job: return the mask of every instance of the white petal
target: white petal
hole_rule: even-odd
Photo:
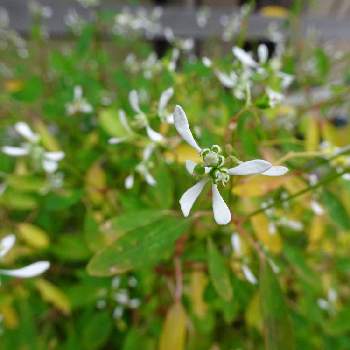
[[[2,274],[15,277],[23,278],[27,278],[34,277],[43,273],[50,267],[50,263],[47,261],[41,261],[34,263],[22,268],[17,269],[13,270],[0,270],[0,274]]]
[[[152,141],[157,142],[162,142],[164,139],[164,137],[159,133],[153,130],[150,126],[146,126],[146,131],[148,136]]]
[[[174,89],[171,87],[167,89],[161,94],[161,95],[158,107],[158,114],[161,115],[168,104],[169,100],[170,100],[174,93]]]
[[[17,133],[21,135],[23,137],[30,142],[37,142],[39,138],[39,136],[33,132],[27,123],[23,122],[17,122],[14,126],[15,129]]]
[[[134,183],[134,176],[135,175],[131,174],[125,179],[125,188],[127,189],[131,189],[133,187]]]
[[[203,179],[197,183],[193,186],[188,189],[182,196],[179,201],[183,214],[186,218],[189,214],[191,209],[198,197],[202,191],[205,185],[208,181],[207,179]]]
[[[74,89],[74,100],[78,100],[82,98],[83,93],[82,91],[82,87],[80,86],[75,86]]]
[[[155,186],[157,182],[156,181],[154,177],[148,172],[148,170],[144,171],[143,175],[148,185],[149,184],[151,186]]]
[[[124,137],[112,137],[114,138],[110,138],[108,141],[109,144],[119,144],[125,141],[127,139]]]
[[[199,152],[201,151],[201,148],[199,147],[192,134],[189,127],[189,123],[186,115],[184,111],[181,106],[177,105],[175,108],[174,115],[174,124],[177,131],[184,140],[185,141]]]
[[[241,247],[241,243],[239,235],[237,233],[233,233],[231,236],[231,244],[233,251],[237,253],[239,255],[241,255],[242,252]]]
[[[248,282],[255,285],[256,283],[257,285],[257,280],[256,278],[250,269],[247,265],[243,265],[242,268],[243,273]]]
[[[240,163],[239,165],[233,168],[228,169],[228,173],[231,175],[250,175],[262,173],[266,171],[270,168],[272,167],[271,163],[267,161],[263,160],[255,159],[257,160],[253,160]]]
[[[132,133],[132,131],[128,123],[125,111],[123,110],[119,110],[119,119],[124,128],[130,133]]]
[[[262,173],[262,175],[273,176],[280,176],[286,174],[288,172],[288,168],[283,166],[272,166],[267,170]]]
[[[137,113],[142,113],[142,112],[139,105],[139,96],[137,91],[135,90],[131,90],[129,94],[129,102],[133,110]]]
[[[1,148],[2,152],[10,156],[15,156],[13,157],[28,155],[28,149],[21,147],[20,147],[5,146]]]
[[[154,144],[150,144],[146,146],[143,152],[143,161],[147,162],[151,156],[154,150],[155,146]]]
[[[80,107],[80,112],[85,113],[91,113],[93,110],[92,106],[86,101],[85,100],[81,102]]]
[[[216,75],[219,80],[224,87],[229,88],[233,88],[236,83],[236,80],[232,76],[227,74],[220,71],[216,71]]]
[[[57,162],[52,160],[48,160],[44,159],[42,162],[43,169],[48,173],[52,173],[56,171],[58,167],[58,166]]]
[[[212,204],[213,208],[214,218],[217,224],[222,225],[228,224],[231,220],[231,213],[225,202],[222,197],[218,190],[217,185],[213,184],[212,187]]]
[[[193,160],[186,160],[185,164],[186,168],[186,169],[190,175],[193,175],[195,167],[196,167],[197,163],[192,161]]]
[[[6,236],[0,241],[0,258],[6,255],[8,252],[13,246],[16,240],[15,235],[11,234]]]
[[[257,65],[257,64],[253,59],[249,53],[238,47],[234,47],[232,50],[233,53],[238,60],[243,64],[250,67],[256,67]]]
[[[45,159],[57,162],[63,159],[65,155],[64,152],[60,151],[55,151],[57,152],[45,152]]]
[[[267,62],[268,56],[268,49],[266,45],[265,44],[261,44],[258,46],[257,53],[258,51],[259,62],[263,64]]]

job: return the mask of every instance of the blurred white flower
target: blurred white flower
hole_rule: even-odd
[[[27,123],[23,122],[17,122],[14,126],[15,131],[26,141],[18,147],[10,146],[4,146],[0,149],[3,153],[13,157],[30,156],[36,166],[38,163],[45,172],[50,174],[55,172],[58,167],[58,162],[64,158],[64,152],[58,151],[53,152],[47,151],[39,144],[40,139],[39,135],[33,132]]]
[[[24,267],[17,269],[10,269],[12,270],[5,269],[0,269],[0,275],[4,275],[16,277],[21,278],[28,278],[37,276],[43,273],[50,267],[50,263],[47,261],[39,261]],[[0,258],[3,258],[11,249],[15,243],[15,236],[12,234],[6,236],[0,240]]]
[[[248,282],[254,285],[258,283],[257,279],[253,273],[247,265],[243,264],[242,267],[242,271],[245,277]]]
[[[73,115],[79,113],[90,113],[94,110],[93,109],[90,103],[83,96],[83,91],[81,86],[75,86],[74,88],[73,101],[66,104],[66,111],[68,115]]]
[[[199,181],[185,192],[182,196],[179,202],[184,216],[188,216],[192,207],[202,191],[207,182],[211,181],[212,195],[212,203],[214,218],[217,223],[221,225],[228,224],[231,220],[231,213],[229,209],[220,194],[218,188],[218,184],[226,185],[229,180],[229,177],[233,175],[246,175],[261,174],[271,176],[275,176],[282,175],[287,172],[287,168],[280,166],[274,166],[269,162],[258,159],[244,162],[240,162],[237,166],[227,169],[225,166],[225,158],[222,154],[221,148],[216,145],[203,149],[198,145],[191,132],[186,114],[181,107],[176,105],[174,115],[174,124],[177,131],[184,141],[185,141],[199,153],[202,159],[202,164],[197,164],[192,161],[186,161],[186,168],[189,173],[194,176],[199,177]]]

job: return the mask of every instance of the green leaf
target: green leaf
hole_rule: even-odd
[[[99,123],[103,130],[108,134],[115,137],[124,137],[128,135],[126,130],[120,121],[118,114],[114,109],[108,108],[109,109],[105,109],[101,110],[98,116]]]
[[[26,193],[20,193],[15,191],[11,189],[7,189],[0,197],[0,204],[9,209],[18,210],[29,210],[33,209],[37,207],[37,202],[36,197]]]
[[[163,256],[165,251],[169,250],[173,245],[175,241],[187,229],[188,221],[177,218],[167,217],[146,227],[137,229],[123,236],[108,247],[98,253],[93,257],[88,265],[88,271],[91,275],[100,276],[108,276],[150,266],[158,262]]]
[[[81,237],[75,234],[67,234],[61,236],[56,244],[51,248],[55,255],[62,260],[69,261],[83,261],[89,258],[91,254],[90,250],[88,248],[85,244]]]
[[[213,242],[209,238],[208,243],[208,259],[209,275],[212,283],[216,291],[220,297],[226,301],[230,301],[233,295],[232,288],[229,271],[225,263],[224,259],[215,246]]]
[[[331,192],[329,191],[324,191],[322,196],[323,202],[332,220],[341,228],[345,230],[350,230],[350,217],[341,201]]]
[[[25,175],[26,176],[20,175],[11,175],[6,178],[6,181],[8,185],[8,186],[15,190],[19,191],[28,192],[38,192],[43,189],[46,185],[46,181],[45,180],[35,176]]]
[[[279,283],[267,261],[265,259],[260,261],[260,297],[265,333],[265,342],[267,350],[291,350],[295,349],[294,337],[290,319],[283,295]]]
[[[330,334],[335,335],[341,335],[350,330],[350,306],[346,305],[343,309],[338,312],[335,317],[330,320],[331,321],[327,323],[325,328]]]

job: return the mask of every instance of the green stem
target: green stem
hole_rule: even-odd
[[[245,218],[245,220],[246,220],[263,212],[273,207],[277,204],[281,204],[303,195],[320,187],[340,177],[345,174],[350,172],[350,168],[347,168],[342,171],[338,173],[333,174],[327,177],[320,181],[316,184],[305,188],[277,202],[274,202],[268,205],[263,208],[256,210],[248,214]]]

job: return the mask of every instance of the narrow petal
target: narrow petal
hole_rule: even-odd
[[[44,159],[42,162],[43,169],[48,173],[52,173],[56,171],[58,167],[58,165],[56,161]]]
[[[149,126],[147,126],[146,129],[147,134],[150,139],[155,142],[162,142],[164,139],[164,137],[159,133],[155,131]]]
[[[39,136],[33,132],[27,123],[23,122],[17,122],[14,126],[15,129],[17,133],[30,142],[37,142],[39,138]]]
[[[201,148],[199,147],[192,134],[189,127],[189,123],[186,115],[184,111],[181,106],[177,105],[175,108],[174,115],[174,124],[177,131],[183,139],[185,141],[199,152],[201,151]]]
[[[219,80],[224,87],[229,88],[233,88],[236,82],[236,80],[232,78],[232,76],[227,74],[220,71],[216,71],[216,75]]]
[[[266,45],[264,44],[260,44],[258,47],[257,51],[258,51],[259,62],[262,64],[266,63],[268,58],[268,49]]]
[[[174,89],[171,87],[167,89],[166,89],[161,95],[158,107],[158,114],[161,115],[165,109],[168,104],[169,100],[170,100],[174,93]]]
[[[80,111],[83,113],[91,113],[93,110],[92,106],[86,101],[85,100],[81,103],[80,107]]]
[[[74,89],[74,100],[78,100],[82,98],[83,93],[82,88],[81,86],[75,86]]]
[[[57,152],[45,152],[45,158],[48,160],[54,161],[56,162],[61,161],[64,157],[65,156],[64,152],[60,151],[55,151]]]
[[[243,265],[242,268],[243,273],[248,282],[249,282],[254,285],[258,282],[255,276],[247,265]]]
[[[153,153],[155,146],[154,144],[150,144],[146,146],[143,152],[143,161],[147,162],[149,160]]]
[[[208,180],[207,179],[203,179],[197,183],[193,186],[188,189],[182,196],[179,201],[183,214],[186,218],[189,214],[191,209],[204,187]]]
[[[142,113],[142,112],[139,105],[139,96],[137,91],[135,90],[131,90],[129,94],[129,102],[133,110],[137,113]]]
[[[125,111],[123,110],[119,110],[119,119],[121,123],[128,133],[132,133],[132,131],[128,123]]]
[[[284,166],[272,166],[267,170],[262,173],[262,175],[273,176],[280,176],[286,174],[288,172],[288,168]]]
[[[127,139],[124,137],[112,137],[114,138],[110,138],[108,141],[108,143],[114,145],[112,144],[116,145],[114,144],[119,144],[125,141]]]
[[[186,160],[185,164],[186,168],[186,169],[190,175],[193,175],[195,167],[196,167],[197,163],[191,160]]]
[[[253,59],[249,53],[238,47],[234,47],[232,50],[233,53],[236,58],[243,64],[250,67],[256,67],[257,65],[257,64]]]
[[[29,153],[27,148],[19,147],[5,146],[1,148],[1,149],[3,153],[8,155],[11,156],[16,157],[21,156],[28,155],[28,152]]]
[[[213,208],[214,218],[217,224],[222,225],[228,224],[231,220],[231,213],[220,193],[218,190],[217,185],[213,184],[212,187],[212,204]]]
[[[157,182],[156,181],[154,177],[147,171],[149,170],[146,170],[143,174],[146,181],[148,185],[153,186],[155,186]]]
[[[131,189],[133,187],[134,183],[134,176],[135,175],[131,174],[130,175],[126,177],[124,184],[126,189]]]
[[[262,173],[272,167],[272,165],[270,162],[263,160],[255,159],[257,160],[253,160],[240,163],[239,165],[233,168],[228,169],[228,173],[231,175],[249,175],[258,174]]]
[[[43,273],[50,267],[50,263],[47,261],[40,261],[29,265],[22,268],[11,270],[4,270],[0,269],[0,274],[16,277],[23,278],[28,278],[37,276]]]
[[[0,258],[6,255],[8,252],[13,246],[15,242],[15,235],[11,234],[6,236],[0,241]]]

